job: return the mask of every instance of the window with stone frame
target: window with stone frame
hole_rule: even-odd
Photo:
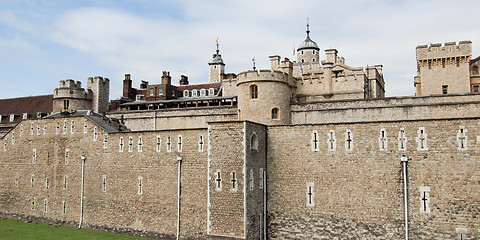
[[[182,152],[183,146],[183,139],[181,135],[180,134],[177,138],[177,150],[178,152]]]
[[[407,147],[407,140],[406,133],[404,129],[405,128],[400,128],[400,129],[398,133],[398,149],[401,151],[406,151]]]
[[[34,187],[35,179],[35,174],[31,174],[31,187],[33,188]]]
[[[93,140],[96,141],[98,140],[98,131],[97,127],[94,127],[93,132]]]
[[[108,136],[106,133],[104,136],[103,145],[103,149],[107,149],[108,147]]]
[[[237,172],[233,171],[231,173],[230,171],[230,176],[231,180],[230,180],[232,185],[231,186],[231,190],[232,192],[236,192],[238,189],[238,182],[237,178],[236,173]]]
[[[107,176],[106,175],[102,175],[102,192],[106,192],[107,178]]]
[[[190,90],[184,90],[183,93],[183,97],[189,97],[190,96],[189,91]]]
[[[44,122],[43,133],[43,135],[46,135],[47,129],[47,124],[48,123]]]
[[[141,195],[144,193],[143,188],[144,187],[143,184],[144,184],[143,182],[143,178],[144,177],[140,176],[138,178],[138,194]]]
[[[198,150],[198,152],[203,152],[204,150],[204,144],[205,144],[203,135],[199,135]]]
[[[119,142],[119,152],[123,152],[124,150],[124,141],[123,137],[120,137]]]
[[[7,150],[7,141],[8,140],[4,139],[4,148],[3,149],[5,153]]]
[[[250,169],[249,185],[249,190],[252,191],[254,190],[254,174],[253,169]]]
[[[67,130],[67,122],[68,121],[64,120],[63,129],[63,134],[66,134]]]
[[[273,108],[271,111],[271,119],[274,120],[279,120],[279,109],[277,108]]]
[[[421,186],[419,187],[420,195],[420,213],[425,214],[427,214],[431,212],[430,205],[430,187],[426,186]]]
[[[15,133],[16,132],[12,131],[11,136],[11,144],[14,145],[15,143]]]
[[[67,211],[66,208],[67,210],[66,205],[66,201],[62,201],[62,210],[63,208],[62,214],[65,215],[66,215]]]
[[[388,143],[387,132],[385,128],[383,128],[380,130],[379,141],[379,147],[380,151],[386,151],[388,148]]]
[[[311,134],[311,151],[316,152],[320,151],[319,150],[319,136],[317,130],[313,130]]]
[[[347,129],[345,132],[345,150],[348,151],[353,151],[353,132],[352,134],[351,130]]]
[[[442,94],[448,94],[448,85],[442,85]]]
[[[168,136],[166,142],[166,150],[167,152],[171,152],[172,147],[171,144],[172,146],[171,138],[172,137]]]
[[[460,228],[456,228],[457,240],[465,240],[469,239],[467,237],[467,228],[463,228],[464,227]]]
[[[69,150],[67,147],[65,150],[65,165],[68,165],[69,163]]]
[[[40,135],[40,123],[37,121],[36,125],[37,127],[36,135]]]
[[[306,185],[306,206],[309,207],[313,207],[315,205],[314,198],[314,182],[307,182]]]
[[[157,135],[156,148],[156,152],[161,152],[161,137]]]
[[[142,152],[143,150],[143,140],[141,136],[139,136],[138,141],[138,149],[137,147],[138,152]]]
[[[24,136],[23,135],[23,125],[21,122],[20,127],[20,137]]]
[[[56,134],[59,134],[60,124],[59,122],[56,122]]]
[[[32,159],[32,164],[35,164],[36,163],[37,155],[35,147],[33,150]]]
[[[133,137],[130,136],[128,142],[128,152],[132,152],[133,150]]]
[[[49,185],[50,181],[49,183],[49,179],[50,178],[46,177],[45,182],[45,189],[48,190],[49,189]]]
[[[251,85],[250,88],[250,95],[251,99],[257,99],[258,97],[258,86],[256,85]]]
[[[258,151],[259,144],[258,141],[258,137],[256,133],[254,132],[251,137],[250,140],[250,150],[253,151]]]
[[[456,138],[457,142],[458,150],[468,150],[468,145],[467,130],[464,126],[460,126],[457,132],[457,134]]]
[[[71,127],[70,131],[71,129],[71,134],[74,134],[74,127],[75,129],[74,124],[74,120],[72,120],[71,123]]]
[[[31,202],[31,209],[34,210],[35,208],[35,197],[32,197]]]
[[[209,94],[210,96],[215,95],[215,89],[213,88],[209,88]]]
[[[44,202],[44,212],[47,212],[48,206],[48,201],[45,197]]]
[[[31,123],[30,126],[31,124],[30,129],[30,135],[32,135],[33,137],[34,133],[34,124],[32,121]]]
[[[88,131],[88,127],[87,120],[84,120],[83,132],[85,135]]]
[[[427,134],[425,128],[426,127],[419,127],[417,131],[417,135],[416,139],[417,145],[417,150],[421,151],[425,151],[428,150],[427,141]]]
[[[15,187],[18,187],[19,179],[19,173],[16,173],[15,180]]]
[[[336,139],[335,132],[334,130],[330,130],[328,134],[327,140],[328,150],[333,152],[336,151]]]
[[[66,174],[64,177],[63,189],[67,189],[67,183],[68,177]]]
[[[218,169],[215,173],[215,178],[214,176],[215,184],[215,190],[217,191],[221,191],[222,189],[222,184],[221,171],[219,170]]]
[[[260,168],[259,171],[259,188],[262,189],[263,189],[264,183],[265,185],[264,178],[264,172],[263,168]]]
[[[479,67],[475,66],[472,68],[472,74],[474,75],[478,75],[479,73],[478,68]]]

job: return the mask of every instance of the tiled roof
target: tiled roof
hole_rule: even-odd
[[[47,113],[51,113],[53,109],[53,95],[42,95],[40,96],[36,96],[15,98],[5,99],[0,99],[0,114],[4,115],[15,114],[21,114],[26,113],[31,114],[35,114],[38,112]]]

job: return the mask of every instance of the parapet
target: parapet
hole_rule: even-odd
[[[460,41],[457,46],[456,42],[448,42],[443,45],[440,43],[435,43],[428,45],[417,45],[416,50],[417,60],[422,60],[433,59],[453,57],[464,57],[472,55],[472,41]]]
[[[87,93],[84,88],[81,87],[81,82],[79,81],[75,81],[71,79],[66,79],[68,80],[60,80],[59,83],[59,87],[54,90],[54,99],[63,98],[84,99],[91,99],[91,96],[87,94]]]
[[[289,83],[288,82],[289,76],[287,73],[277,70],[248,70],[250,71],[245,71],[240,73],[237,75],[238,79],[237,85],[245,82],[260,81],[281,82]]]

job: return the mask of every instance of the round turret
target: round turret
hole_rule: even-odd
[[[239,120],[247,120],[268,125],[277,125],[290,124],[290,109],[291,87],[288,74],[280,71],[262,70],[258,71],[252,70],[238,74],[237,87],[238,93]]]

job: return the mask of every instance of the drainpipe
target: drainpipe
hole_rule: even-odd
[[[401,158],[402,166],[403,170],[404,194],[404,198],[405,216],[405,239],[408,240],[408,199],[407,176],[407,165],[408,159],[404,154]]]
[[[177,240],[179,239],[180,229],[180,209],[181,191],[181,163],[183,158],[179,155],[177,155],[178,169],[178,178],[177,187],[178,185],[177,194],[178,197],[177,202],[177,231],[176,238]]]
[[[81,194],[80,205],[81,203],[80,210],[80,219],[79,223],[78,228],[81,228],[83,220],[83,205],[84,187],[84,169],[86,158],[85,156],[81,156],[82,163],[81,182]]]

